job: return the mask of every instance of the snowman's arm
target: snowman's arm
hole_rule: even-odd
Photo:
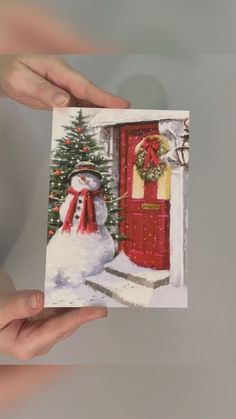
[[[71,194],[68,194],[66,197],[65,201],[63,203],[60,207],[59,213],[60,215],[60,220],[63,222],[67,213],[72,197]]]
[[[107,207],[103,199],[99,198],[95,198],[94,202],[96,218],[96,221],[98,225],[104,225],[106,221],[108,216],[108,212]]]

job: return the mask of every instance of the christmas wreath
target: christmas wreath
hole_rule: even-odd
[[[144,181],[148,182],[157,181],[162,174],[163,174],[166,167],[166,164],[163,158],[163,156],[168,150],[166,146],[160,136],[156,135],[150,135],[145,137],[144,136],[141,146],[136,154],[136,158],[135,162],[137,170],[140,176]]]

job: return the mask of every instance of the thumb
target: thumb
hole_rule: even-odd
[[[0,301],[0,329],[4,327],[9,323],[14,320],[27,318],[37,314],[43,309],[44,303],[44,294],[40,291],[25,290],[27,291],[17,291],[11,294],[1,296]]]
[[[37,100],[41,102],[51,108],[54,107],[63,107],[68,106],[71,99],[69,93],[55,85],[39,75],[28,69],[25,69],[23,81],[21,78],[21,87],[25,95]]]

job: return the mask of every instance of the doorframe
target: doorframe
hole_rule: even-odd
[[[188,174],[186,170],[182,167],[170,164],[172,172],[171,175],[171,188],[170,211],[170,284],[177,287],[184,286],[187,269],[187,237],[186,233],[187,227],[187,190]],[[96,126],[97,130],[97,136],[100,137],[100,132],[105,126],[112,128],[110,131],[110,139],[113,150],[118,151],[117,142],[120,142],[120,126],[128,126],[140,125],[140,121],[126,121],[112,124],[109,120],[109,124],[103,123],[103,126]],[[169,120],[163,118],[158,120],[146,120],[142,122],[144,126],[153,124],[153,126],[159,123],[159,133],[167,138],[168,142],[173,146],[173,141],[175,137],[172,131],[165,128],[161,129],[160,122],[165,122]],[[183,125],[183,120],[176,121]],[[122,154],[119,154],[118,159],[122,158]],[[125,156],[126,150],[122,150]],[[119,245],[119,251],[123,247]],[[120,167],[119,161],[117,166]]]

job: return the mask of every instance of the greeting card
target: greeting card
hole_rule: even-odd
[[[48,238],[46,262],[45,295],[45,306],[50,307],[79,307],[92,305],[114,307],[187,307],[186,265],[187,257],[187,189],[189,142],[189,111],[171,111],[120,109],[64,108],[54,110],[53,117],[52,148],[50,174],[48,220]]]

